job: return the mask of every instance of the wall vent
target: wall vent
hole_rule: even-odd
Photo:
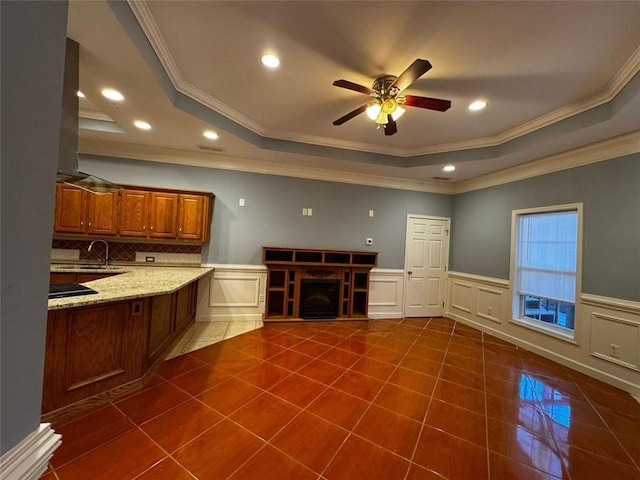
[[[198,148],[205,151],[217,153],[221,153],[225,151],[223,148],[219,147],[203,145],[198,145]]]
[[[443,177],[435,176],[430,178],[434,179],[432,180],[447,181],[451,179],[447,177]]]

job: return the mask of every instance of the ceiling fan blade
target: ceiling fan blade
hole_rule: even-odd
[[[364,112],[368,106],[368,104],[363,105],[334,121],[333,120],[333,125],[337,126],[342,124],[353,118],[358,115]]]
[[[425,97],[409,95],[405,95],[405,100],[403,104],[409,106],[433,110],[445,112],[447,110],[451,107],[451,101],[447,100]]]
[[[333,85],[339,87],[351,90],[368,95],[378,92],[367,87],[345,80],[337,80],[333,82]]]
[[[392,117],[393,116],[389,115],[387,116],[388,122],[384,127],[384,132],[386,136],[389,136],[394,134],[397,133],[397,124],[395,120],[394,121]]]
[[[390,89],[394,87],[401,91],[407,88],[425,73],[432,68],[432,66],[429,61],[421,59],[416,59],[392,84],[389,88]]]

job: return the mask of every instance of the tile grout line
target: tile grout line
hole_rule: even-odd
[[[346,443],[351,436],[354,435],[354,432],[355,429],[362,420],[373,404],[373,400],[375,400],[380,393],[381,390],[383,389],[387,382],[385,381],[380,389],[374,397],[371,402],[364,400],[369,404],[349,431],[348,435],[345,438],[341,444],[336,450],[325,466],[323,470],[320,474],[321,477],[323,477],[327,470]],[[349,368],[339,377],[332,383],[332,385],[336,382],[351,369]],[[401,360],[396,364],[394,370],[390,374],[388,378],[392,375],[398,367]],[[377,342],[377,343],[367,350],[367,352],[374,348],[381,340]],[[379,447],[384,448],[372,442],[368,442]],[[386,338],[390,332],[386,332],[388,333],[382,338]],[[410,467],[410,462],[407,469],[407,472]],[[407,355],[405,354],[402,358]],[[347,392],[342,392],[348,394]],[[355,434],[357,436],[360,438],[357,434]],[[364,357],[364,353],[362,356]]]
[[[487,470],[488,480],[491,480],[491,465],[490,454],[489,431],[488,401],[487,400],[488,391],[487,382],[486,368],[485,351],[484,332],[481,332],[482,344],[483,379],[484,391],[484,405],[485,427],[486,456],[487,462]]]
[[[442,360],[440,368],[433,387],[428,405],[422,420],[421,425],[420,431],[416,440],[410,461],[410,467],[405,475],[405,480],[407,480],[410,469],[413,464],[415,464],[414,460],[418,447],[420,441],[426,425],[426,419],[430,410],[438,383],[440,380],[444,364],[445,359],[450,347],[454,329],[453,328],[449,334],[449,339],[445,353]],[[428,325],[432,322],[430,321]],[[455,322],[454,327],[455,329]],[[440,474],[439,472],[436,473]]]

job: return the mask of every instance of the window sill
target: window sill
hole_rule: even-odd
[[[545,334],[559,340],[576,345],[580,345],[575,339],[575,331],[544,324],[540,322],[523,318],[511,318],[510,323],[541,333]]]

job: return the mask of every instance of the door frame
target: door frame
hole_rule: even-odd
[[[445,217],[433,215],[407,214],[405,229],[405,255],[403,269],[403,289],[402,308],[403,318],[406,318],[406,300],[408,288],[408,284],[407,273],[408,269],[407,265],[409,252],[408,253],[407,242],[409,235],[409,230],[410,218],[413,218],[429,220],[438,220],[446,222],[446,232],[445,255],[446,259],[445,264],[445,271],[447,278],[449,272],[449,260],[451,229],[451,217]],[[443,315],[446,314],[448,298],[448,282],[446,277],[445,279],[444,286],[444,298]]]

